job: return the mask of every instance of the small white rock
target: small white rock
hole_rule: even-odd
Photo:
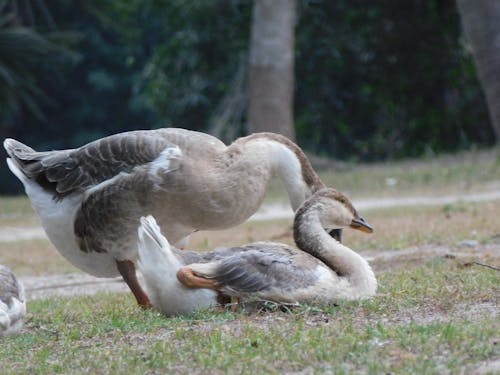
[[[475,240],[463,240],[457,243],[458,248],[459,247],[464,248],[466,247],[469,248],[473,248],[479,246],[479,241]]]

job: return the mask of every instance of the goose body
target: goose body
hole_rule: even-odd
[[[26,305],[23,286],[17,279],[13,273],[6,267],[0,264],[0,337],[10,335],[17,333],[21,330],[26,312]]]
[[[244,221],[256,211],[262,202],[271,176],[276,173],[284,183],[294,210],[311,194],[324,186],[300,148],[283,136],[271,133],[259,133],[239,139],[227,146],[215,137],[202,133],[175,128],[126,132],[100,139],[76,149],[37,152],[14,139],[6,139],[3,144],[9,156],[7,163],[12,172],[21,180],[48,237],[62,255],[75,266],[92,275],[100,277],[113,277],[121,274],[141,305],[148,304],[147,300],[135,277],[135,263],[137,259],[137,228],[140,217],[149,214],[154,216],[171,242],[176,243],[197,230],[215,230],[231,227]]]
[[[245,298],[251,297],[282,303],[304,303],[327,304],[340,300],[359,300],[374,296],[377,286],[375,275],[365,259],[327,234],[324,228],[334,228],[351,227],[368,232],[372,231],[371,227],[361,218],[346,197],[333,189],[322,189],[309,198],[297,211],[294,222],[294,238],[299,248],[273,242],[259,242],[238,247],[217,249],[211,252],[180,251],[173,246],[161,235],[160,230],[151,216],[142,219],[139,233],[150,233],[139,237],[139,265],[154,305],[169,316],[172,312],[172,306],[162,302],[173,298],[161,298],[166,294],[176,294],[179,305],[184,301],[198,301],[197,307],[209,307],[217,303],[215,294],[209,295],[207,300],[196,299],[193,293],[203,291],[214,291],[221,295]],[[146,244],[144,238],[150,236],[157,239]]]

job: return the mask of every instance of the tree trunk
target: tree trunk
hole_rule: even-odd
[[[249,65],[249,93],[248,116],[249,131],[253,132],[270,131],[282,134],[294,140],[295,136],[293,117],[294,63],[294,31],[296,15],[296,0],[255,0],[254,4],[251,34]]]
[[[472,51],[480,82],[485,93],[492,125],[495,133],[497,144],[500,140],[500,0],[457,0],[458,9],[460,13],[465,34],[470,44]]]

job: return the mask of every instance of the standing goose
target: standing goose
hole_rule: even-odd
[[[305,199],[324,186],[300,148],[285,137],[271,133],[259,133],[244,137],[227,146],[219,140],[207,134],[175,128],[135,131],[109,136],[75,149],[39,152],[13,139],[6,139],[3,144],[9,156],[7,163],[12,172],[21,180],[50,240],[64,257],[81,270],[98,277],[112,277],[122,275],[141,306],[149,306],[149,301],[136,278],[135,263],[137,256],[137,229],[140,217],[149,214],[154,215],[170,241],[176,243],[196,230],[216,230],[234,226],[244,221],[256,211],[262,202],[271,176],[277,174],[286,188],[292,208],[296,210]]]
[[[315,193],[296,212],[294,223],[294,238],[299,249],[278,243],[260,242],[232,248],[220,248],[208,253],[179,250],[169,244],[152,217],[142,218],[139,230],[139,259],[138,266],[142,273],[152,304],[167,315],[173,315],[192,312],[196,308],[205,308],[217,304],[217,296],[253,297],[280,303],[307,303],[328,304],[342,299],[359,300],[373,296],[376,292],[377,282],[374,273],[365,259],[330,236],[323,228],[336,228],[349,227],[370,233],[373,229],[359,216],[347,197],[333,189],[325,188]]]
[[[24,318],[26,314],[26,305],[23,286],[19,282],[10,269],[0,264],[0,337],[14,334],[19,332],[22,327]]]

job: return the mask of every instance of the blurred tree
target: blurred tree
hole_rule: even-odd
[[[480,81],[486,96],[490,116],[495,132],[497,144],[500,140],[500,1],[496,0],[457,0],[465,33],[470,43]]]
[[[283,134],[291,139],[295,139],[293,114],[294,72],[294,33],[296,18],[296,0],[254,0],[253,16],[252,21],[249,63],[249,84],[248,125],[251,132],[271,131]]]
[[[302,140],[303,146],[318,153],[357,160],[387,159],[450,151],[469,147],[473,144],[491,144],[492,130],[487,118],[487,109],[474,73],[474,67],[470,55],[463,49],[459,17],[454,0],[422,0],[402,3],[391,0],[368,1],[360,0],[313,1],[303,1],[296,33],[296,82],[295,104],[297,139]]]
[[[156,121],[149,126],[178,126],[205,131],[210,127],[209,121],[215,109],[231,88],[231,79],[238,75],[242,53],[246,51],[249,32],[250,2],[219,0],[206,1],[202,0],[141,1],[134,0],[125,3],[117,1],[105,2],[95,1],[95,7],[99,9],[104,26],[120,35],[120,41],[126,45],[134,48],[131,55],[140,72],[134,79],[134,87],[137,96],[141,96],[148,109],[155,115]]]
[[[60,78],[61,66],[65,64],[72,65],[80,56],[69,48],[78,38],[74,33],[62,32],[57,30],[50,13],[44,1],[27,1],[5,0],[0,2],[0,140],[9,137],[24,136],[31,133],[32,128],[23,124],[23,118],[31,118],[30,122],[40,129],[33,134],[38,140],[46,136],[41,129],[47,122],[48,118],[45,108],[55,103],[59,98],[55,98],[46,84],[48,82],[55,82]],[[20,189],[20,185],[6,168],[5,163],[0,163],[0,192],[12,192]],[[0,160],[4,161],[6,155],[3,146],[0,150]]]

